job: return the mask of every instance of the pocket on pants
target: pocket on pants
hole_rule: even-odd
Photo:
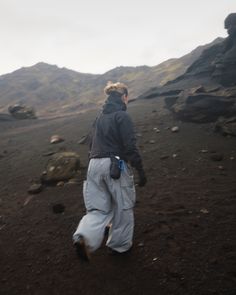
[[[121,191],[123,199],[123,208],[126,209],[130,209],[134,207],[136,199],[136,195],[134,183],[134,176],[127,173],[122,173],[121,186]]]

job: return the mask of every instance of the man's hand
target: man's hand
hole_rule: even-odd
[[[147,180],[144,170],[140,170],[138,171],[139,179],[138,186],[141,187],[145,186],[145,185],[147,181]]]

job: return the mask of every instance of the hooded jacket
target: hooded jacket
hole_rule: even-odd
[[[90,158],[103,158],[112,156],[118,156],[127,162],[129,161],[131,165],[139,171],[142,170],[142,160],[136,145],[136,138],[132,121],[130,117],[126,111],[126,106],[119,95],[113,94],[107,98],[102,111],[95,121],[93,128],[91,145],[90,154]]]

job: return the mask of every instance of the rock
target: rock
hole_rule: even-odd
[[[214,44],[204,51],[201,55],[187,70],[184,74],[176,79],[168,82],[165,86],[148,91],[150,96],[158,92],[163,94],[171,91],[182,90],[181,92],[170,96],[165,96],[165,103],[167,108],[172,111],[177,118],[184,121],[189,121],[199,123],[216,122],[221,115],[227,118],[236,116],[236,97],[235,93],[236,85],[236,25],[235,21],[236,17],[236,13],[231,13],[225,20],[225,27],[230,35],[224,39],[218,39]],[[236,135],[236,128],[233,122],[218,127],[227,135]]]
[[[60,214],[64,212],[65,210],[65,206],[64,205],[59,203],[60,204],[56,204],[52,206],[52,209],[55,214]]]
[[[175,158],[179,155],[176,154],[173,154],[172,157]]]
[[[153,130],[154,131],[157,133],[160,133],[160,130],[158,128],[154,127]]]
[[[73,178],[69,180],[68,183],[69,184],[80,184],[81,182],[82,181],[78,178]]]
[[[163,155],[161,156],[160,157],[161,160],[164,160],[170,157],[167,155]]]
[[[63,181],[59,181],[57,184],[58,187],[63,187],[65,183]]]
[[[149,143],[151,144],[155,144],[155,140],[150,140]]]
[[[32,200],[33,198],[32,194],[31,196],[27,197],[23,205],[24,206],[28,205]]]
[[[208,150],[203,149],[199,152],[204,153],[208,153]]]
[[[55,151],[48,151],[50,152],[46,152],[42,155],[46,157],[49,156],[50,156],[56,153]]]
[[[227,135],[236,136],[236,116],[232,116],[234,117],[228,118],[220,117],[218,120],[215,125],[215,131],[216,131],[226,136]]]
[[[37,118],[35,112],[33,108],[17,104],[16,104],[12,106],[9,106],[8,111],[14,118],[19,119],[35,119]]]
[[[224,156],[222,155],[224,154],[216,153],[214,154],[213,154],[209,157],[214,161],[222,161]]]
[[[89,133],[88,135],[82,136],[80,140],[77,142],[82,145],[83,144],[89,144],[91,139]]]
[[[229,35],[226,39],[224,43],[223,53],[219,56],[215,63],[217,67],[214,73],[214,77],[223,85],[227,87],[231,86],[236,85],[236,79],[235,81],[236,73],[236,66],[235,68],[236,55],[236,13],[230,13],[225,20],[225,28],[226,28]]]
[[[219,117],[225,114],[229,114],[233,112],[233,106],[236,105],[236,98],[230,97],[224,95],[209,93],[204,93],[198,94],[194,93],[195,88],[191,89],[187,89],[183,91],[179,96],[176,102],[170,109],[176,116],[179,119],[183,121],[189,121],[199,123],[215,122]]]
[[[214,92],[220,90],[220,86],[205,86],[207,85],[203,86],[202,85],[198,87],[197,88],[195,91],[195,93],[209,93]]]
[[[174,134],[175,133],[179,132],[179,127],[177,126],[175,126],[171,128],[171,130]]]
[[[28,193],[32,194],[36,194],[41,192],[43,188],[42,184],[33,184],[33,186],[32,184],[28,190]]]
[[[210,212],[205,208],[203,208],[199,211],[204,214],[208,214]]]
[[[80,166],[80,158],[78,154],[74,152],[60,152],[55,154],[54,154],[47,164],[46,171],[41,177],[42,182],[45,183],[56,183],[62,181],[66,181],[72,178],[75,178],[77,174],[78,174],[81,167]]]
[[[64,139],[58,135],[53,135],[50,140],[50,143],[53,144],[59,143],[64,141]]]

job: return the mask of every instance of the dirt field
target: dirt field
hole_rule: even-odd
[[[143,156],[144,164],[149,183],[143,188],[137,188],[137,202],[135,210],[136,227],[133,252],[123,257],[109,256],[105,245],[93,255],[90,263],[81,263],[77,258],[72,245],[72,234],[84,212],[82,193],[82,185],[66,185],[62,187],[47,187],[39,194],[32,196],[26,192],[33,182],[38,180],[49,158],[48,152],[63,149],[76,151],[80,154],[83,165],[87,166],[87,146],[77,144],[81,137],[87,133],[96,113],[92,112],[71,117],[47,120],[0,122],[0,285],[0,293],[4,295],[25,294],[41,295],[45,294],[56,295],[72,294],[95,295],[135,294],[182,295],[236,295],[236,142],[236,138],[223,137],[212,132],[212,124],[200,125],[175,121],[170,113],[165,110],[161,99],[135,102],[130,105],[129,110],[137,128],[139,146]],[[48,142],[52,134],[60,134],[66,142],[51,146]],[[63,204],[66,212],[56,215],[51,208],[56,204]],[[170,127],[179,126],[179,133],[172,133]],[[213,154],[223,159],[219,161],[212,160]],[[152,129],[157,127],[161,132]]]

